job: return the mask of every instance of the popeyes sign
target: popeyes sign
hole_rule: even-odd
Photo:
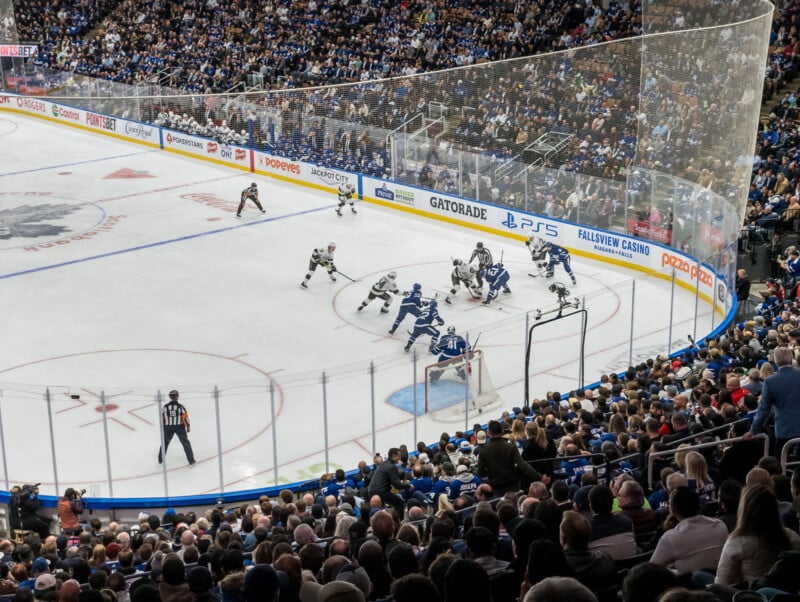
[[[697,279],[701,283],[709,287],[713,287],[713,274],[709,271],[698,266],[698,263],[690,262],[685,258],[668,252],[662,252],[661,266],[674,269],[679,272],[682,272],[688,275],[690,281]]]

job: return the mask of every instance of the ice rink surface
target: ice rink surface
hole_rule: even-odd
[[[389,314],[381,314],[379,299],[359,313],[355,311],[374,281],[395,269],[401,290],[419,281],[426,295],[447,294],[452,257],[467,259],[478,240],[482,240],[510,271],[512,292],[488,307],[467,300],[464,290],[439,310],[446,322],[480,344],[493,385],[507,409],[523,404],[525,324],[533,325],[532,309],[551,307],[555,299],[544,279],[527,276],[534,270],[526,247],[519,242],[363,203],[338,219],[335,196],[20,117],[0,117],[0,138],[7,153],[0,170],[0,310],[5,344],[0,349],[0,405],[5,477],[10,484],[42,480],[42,493],[85,485],[94,496],[140,497],[240,490],[317,477],[327,467],[349,467],[394,444],[436,440],[442,430],[452,431],[493,416],[472,415],[445,422],[399,409],[388,400],[413,385],[436,358],[428,354],[426,336],[416,342],[416,377],[411,354],[403,353],[410,317],[392,337],[388,332],[400,301],[395,299]],[[579,285],[570,288],[572,297],[584,299],[589,318],[586,343],[585,382],[627,366],[632,329],[639,358],[665,352],[670,330],[674,347],[694,329],[695,297],[678,289],[678,302],[670,306],[670,282],[579,258],[572,258]],[[578,318],[535,329],[532,355],[531,398],[551,389],[567,391],[577,386],[580,339]],[[199,464],[189,469],[178,441],[172,441],[164,470],[155,460],[159,444],[157,391],[165,392],[178,388],[193,420],[191,438]],[[313,249],[336,241],[336,267],[359,282],[331,281],[318,269],[306,291],[299,287]],[[234,218],[240,191],[255,179],[267,214],[247,205],[242,221]],[[701,305],[699,309],[700,333],[711,331],[711,312]],[[106,401],[106,421],[102,417],[101,391]],[[555,280],[570,284],[562,271]]]

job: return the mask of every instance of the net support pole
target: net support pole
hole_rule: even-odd
[[[162,459],[162,472],[164,487],[164,493],[165,497],[169,497],[167,470],[167,460],[165,446],[165,438],[164,434],[162,413],[163,401],[161,391],[157,390],[157,397],[158,419],[160,437],[160,451]]]
[[[699,306],[700,284],[700,275],[701,263],[698,259],[697,265],[695,287],[695,304],[694,308],[693,329],[693,340],[697,339],[698,318],[699,314]]]
[[[57,493],[60,490],[55,449],[54,431],[54,427],[52,411],[52,399],[49,387],[47,387],[45,394],[46,403],[48,414],[49,431],[50,437],[51,454],[53,469],[55,489]]]
[[[464,380],[465,384],[465,413],[464,432],[468,431],[469,419],[470,388],[469,381],[469,359],[470,347],[469,334],[467,331],[466,336],[466,350],[467,352],[464,357],[464,372],[465,376]]]
[[[272,431],[272,441],[273,463],[274,485],[278,487],[278,471],[279,467],[278,456],[277,433],[276,426],[275,395],[275,383],[270,379],[269,389],[270,401],[270,408]]]
[[[374,362],[370,361],[369,369],[370,381],[370,397],[371,429],[371,437],[372,449],[376,451],[376,409],[375,386],[375,369]]]
[[[671,290],[670,299],[669,322],[668,333],[667,356],[669,356],[671,352],[673,328],[673,321],[675,298],[676,272],[673,267],[671,275]]]
[[[0,453],[2,453],[2,461],[4,474],[5,490],[8,491],[10,490],[8,474],[8,470],[6,449],[2,413],[2,403],[0,403]],[[0,389],[0,402],[2,401],[3,393],[3,389]]]
[[[635,315],[636,293],[636,279],[634,278],[632,282],[631,303],[630,328],[629,341],[629,359],[628,366],[633,365],[634,330],[635,328]]]
[[[221,423],[220,414],[220,395],[218,387],[215,384],[213,392],[216,422],[217,452],[218,460],[218,467],[219,489],[220,493],[224,493],[223,459],[222,448]]]
[[[324,453],[325,473],[329,472],[329,465],[328,424],[327,384],[327,376],[324,370],[321,377],[322,392],[323,410],[323,426],[324,448]]]
[[[418,385],[417,372],[418,366],[416,349],[412,347],[412,388],[413,410],[413,432],[414,436],[413,438],[415,445],[418,440]]]
[[[105,448],[107,474],[109,497],[114,497],[113,488],[112,469],[108,430],[107,411],[107,407],[106,398],[104,390],[100,391],[102,414],[103,429]]]
[[[530,312],[525,312],[525,327],[524,346],[526,350],[529,346],[530,328]],[[529,399],[527,379],[524,388],[525,392],[524,396],[523,405],[524,407],[528,408],[530,403]],[[523,366],[523,374],[525,369],[525,360],[523,356],[524,365]]]

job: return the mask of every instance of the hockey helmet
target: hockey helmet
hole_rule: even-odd
[[[483,249],[483,243],[481,242],[477,242],[476,247],[479,249]]]
[[[396,272],[394,271],[389,271],[391,272],[387,273],[387,278],[391,280],[395,280],[397,276]]]
[[[179,392],[176,390],[171,390],[168,395],[171,400],[177,400],[179,397]]]
[[[438,305],[436,299],[432,299],[429,303],[429,307],[432,308],[436,308]]]
[[[462,260],[460,259],[453,259],[453,265],[455,266],[459,266],[462,264]]]
[[[503,264],[499,262],[498,262],[496,263],[495,263],[494,267],[498,269],[503,269]]]
[[[447,329],[447,333],[451,335],[452,335],[456,334],[456,330],[455,326],[449,326]]]
[[[417,283],[414,283],[412,288],[413,288],[414,291],[418,291],[421,290],[421,284]]]
[[[255,182],[251,182],[251,188],[257,188],[257,183]]]
[[[328,251],[332,251],[336,249],[336,243],[334,242],[329,242],[328,245]]]

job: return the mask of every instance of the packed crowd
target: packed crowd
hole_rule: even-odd
[[[192,0],[176,4],[156,0],[145,4],[128,1],[75,3],[64,0],[50,0],[18,9],[16,17],[20,38],[40,42],[39,62],[63,70],[133,84],[154,76],[168,75],[170,86],[191,92],[222,92],[247,81],[247,74],[258,74],[271,88],[355,82],[420,73],[583,45],[640,34],[639,2],[609,2],[608,8],[564,2],[497,3],[488,5],[474,0],[452,4],[443,1],[390,3],[374,0],[358,3],[341,3],[327,0],[298,3],[285,1],[232,3],[216,0],[204,2]],[[51,15],[44,23],[38,16]]]
[[[778,312],[732,325],[724,334],[675,358],[655,358],[619,374],[602,375],[598,389],[552,392],[467,433],[443,434],[437,444],[394,448],[360,464],[356,471],[323,474],[314,492],[281,491],[279,496],[233,508],[210,508],[202,515],[167,510],[163,516],[141,514],[136,524],[85,522],[80,494],[69,488],[58,504],[60,533],[56,536],[40,514],[35,488],[25,487],[12,505],[12,521],[25,528],[23,544],[0,540],[0,593],[22,600],[126,600],[437,601],[534,601],[615,600],[619,591],[624,601],[727,600],[741,589],[757,589],[770,596],[800,591],[795,550],[800,550],[800,470],[787,477],[777,459],[786,441],[800,434],[800,416],[790,402],[795,400],[800,370],[791,366],[800,354],[800,311],[796,299],[786,299]],[[768,432],[774,449],[767,455],[761,432]]]

